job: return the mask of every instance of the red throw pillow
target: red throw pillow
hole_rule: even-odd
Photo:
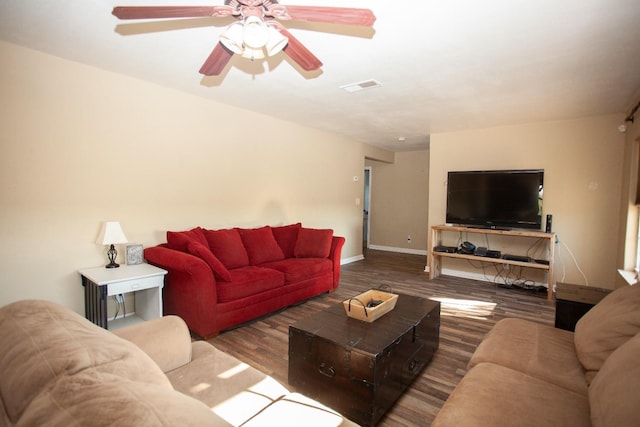
[[[200,243],[206,246],[208,245],[207,241],[203,232],[203,228],[197,227],[187,231],[183,231],[179,232],[169,231],[166,232],[167,241],[167,245],[169,248],[183,252],[188,252],[188,244],[193,241]]]
[[[221,230],[204,230],[204,234],[208,243],[209,248],[214,255],[222,262],[227,269],[233,269],[249,265],[249,259],[241,238],[237,229],[223,229]]]
[[[301,223],[297,223],[283,226],[272,227],[272,232],[276,241],[282,250],[283,254],[285,258],[294,258],[294,251],[299,231],[301,227]]]
[[[280,247],[276,241],[270,226],[264,226],[264,227],[252,229],[238,229],[249,258],[250,265],[258,265],[267,262],[276,261],[284,259],[284,255]]]
[[[208,247],[196,241],[193,241],[188,244],[187,248],[189,253],[202,259],[208,264],[217,278],[228,282],[232,280],[231,276],[228,270],[217,257],[215,257]]]
[[[320,258],[326,258],[329,256],[332,244],[333,230],[329,229],[321,229],[301,228],[298,233],[296,244],[294,250],[295,257],[302,258],[307,258],[311,257]]]

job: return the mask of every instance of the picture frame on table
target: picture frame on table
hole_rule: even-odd
[[[134,245],[126,245],[126,265],[133,265],[142,264],[144,261],[143,248],[143,244],[138,244]]]

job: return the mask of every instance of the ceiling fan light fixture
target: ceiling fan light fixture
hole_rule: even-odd
[[[243,33],[243,38],[245,46],[256,49],[264,47],[269,40],[269,28],[263,20],[256,16],[249,16],[244,20]]]
[[[246,46],[245,47],[241,55],[244,59],[245,58],[253,60],[257,59],[261,59],[265,58],[265,54],[263,49],[261,48],[253,48]]]
[[[269,39],[265,47],[267,52],[268,56],[273,56],[279,53],[288,43],[289,39],[272,26],[269,26],[268,29],[269,35]]]
[[[233,52],[240,55],[243,51],[243,27],[241,23],[234,23],[220,36],[219,41],[227,48]]]

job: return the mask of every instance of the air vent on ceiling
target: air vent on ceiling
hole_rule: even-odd
[[[364,81],[350,84],[339,87],[348,92],[355,92],[363,90],[368,89],[379,87],[382,85],[379,81],[372,79]]]

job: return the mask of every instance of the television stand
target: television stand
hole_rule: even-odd
[[[431,247],[428,260],[429,270],[429,278],[433,279],[439,276],[441,272],[441,260],[444,258],[452,258],[486,262],[495,264],[510,265],[547,271],[547,281],[548,287],[547,300],[553,300],[554,272],[554,253],[556,236],[555,233],[548,233],[540,231],[512,230],[505,230],[449,225],[431,226]],[[435,247],[443,245],[442,240],[442,233],[447,232],[461,232],[494,235],[511,236],[516,237],[546,239],[548,254],[548,260],[537,260],[534,262],[528,262],[499,258],[481,257],[470,254],[466,254],[442,252],[435,251]]]
[[[512,229],[507,227],[497,226],[485,226],[475,225],[473,226],[466,226],[467,228],[483,230],[494,230],[507,231],[511,231]]]

